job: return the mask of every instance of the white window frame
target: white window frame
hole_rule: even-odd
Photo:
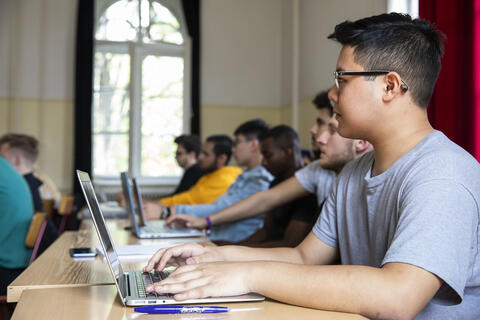
[[[130,54],[130,74],[129,93],[130,97],[129,114],[129,155],[128,170],[130,175],[138,178],[141,185],[154,186],[172,186],[178,184],[180,176],[167,176],[151,177],[141,176],[141,145],[142,136],[141,132],[142,114],[142,60],[149,55],[160,56],[183,57],[184,64],[183,87],[183,133],[187,134],[191,132],[190,122],[192,114],[190,105],[191,99],[191,39],[188,35],[186,24],[180,0],[154,0],[168,9],[177,18],[184,41],[182,45],[177,45],[163,42],[153,43],[144,43],[141,34],[137,35],[137,42],[129,41],[120,42],[116,41],[94,40],[94,52],[109,52],[121,54]],[[97,186],[116,186],[120,184],[120,178],[113,176],[95,175],[94,180]],[[108,7],[118,0],[105,0],[97,8],[95,24],[98,23],[99,19]]]

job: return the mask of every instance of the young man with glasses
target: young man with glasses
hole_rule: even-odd
[[[201,150],[201,143],[199,137],[195,135],[182,135],[177,137],[174,141],[177,145],[177,149],[175,155],[175,159],[180,167],[185,170],[183,175],[180,181],[172,195],[180,193],[185,191],[192,187],[205,173],[200,167],[197,160]]]
[[[177,300],[214,295],[226,295],[257,292],[279,301],[315,308],[363,314],[371,319],[480,319],[480,281],[479,226],[480,204],[480,166],[474,158],[429,124],[426,109],[441,67],[442,45],[438,31],[427,22],[392,13],[339,24],[330,37],[343,45],[337,62],[336,85],[330,90],[340,134],[345,137],[368,139],[376,150],[348,164],[341,173],[311,234],[297,248],[257,249],[238,247],[205,248],[200,246],[178,247],[158,252],[151,260],[147,270],[158,260],[161,269],[171,257],[184,257],[186,265],[179,268],[168,278],[155,286],[156,291],[174,293]],[[375,75],[359,74],[371,70],[389,73]],[[322,266],[338,260],[342,265]],[[215,263],[200,263],[207,261],[222,261]]]

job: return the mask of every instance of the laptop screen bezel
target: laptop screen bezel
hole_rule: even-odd
[[[145,218],[143,202],[141,192],[136,178],[132,178],[133,190],[133,194],[137,203],[137,210],[139,221],[139,225],[143,226],[146,225],[146,218]]]
[[[140,232],[140,226],[138,222],[133,201],[132,193],[130,185],[128,173],[127,172],[123,172],[120,174],[121,178],[123,195],[125,199],[126,204],[128,213],[130,218],[132,230],[132,233],[134,233],[138,235]]]
[[[77,175],[83,194],[91,215],[96,231],[105,254],[105,257],[123,303],[125,303],[125,297],[127,296],[126,289],[126,280],[124,270],[115,248],[115,245],[111,237],[105,222],[104,217],[96,196],[95,190],[91,181],[89,174],[83,171],[77,170]],[[118,268],[115,268],[113,259],[118,262]],[[110,244],[111,252],[108,250],[106,240]],[[100,226],[104,231],[104,236],[100,230]],[[90,188],[92,192],[88,194]],[[94,212],[98,212],[98,216]]]

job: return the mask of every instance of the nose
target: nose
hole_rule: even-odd
[[[316,137],[316,141],[317,143],[322,145],[326,145],[330,136],[330,132],[329,134],[328,130],[324,130],[323,132],[319,133]]]
[[[334,84],[330,89],[328,93],[328,97],[332,102],[337,103],[338,101],[338,90]]]

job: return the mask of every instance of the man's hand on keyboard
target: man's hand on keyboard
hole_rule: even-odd
[[[252,270],[259,262],[253,262],[241,263],[237,262],[233,263],[229,262],[216,262],[187,265],[178,268],[166,279],[146,287],[146,291],[150,292],[154,291],[159,294],[164,294],[168,293],[173,294],[176,300],[184,300],[201,298],[215,296],[229,296],[245,294],[256,290],[253,286],[255,282],[250,274]]]
[[[205,247],[195,243],[188,243],[178,246],[165,249],[161,249],[152,256],[143,270],[145,272],[149,272],[154,269],[160,271],[169,266],[179,266],[195,264],[209,262],[222,261],[226,260],[221,253],[221,249],[219,247],[211,246],[205,246]]]
[[[176,215],[172,215],[165,221],[165,225],[183,226],[188,227],[194,228],[201,229],[205,228],[207,225],[205,218],[192,216],[191,215],[183,214],[174,214]]]

